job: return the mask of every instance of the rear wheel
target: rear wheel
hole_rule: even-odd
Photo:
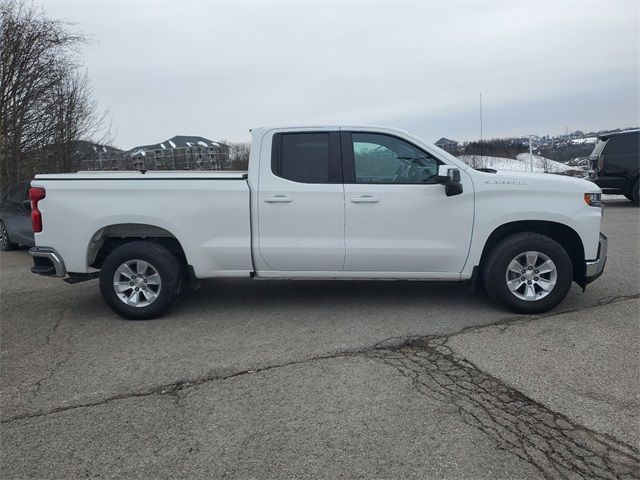
[[[637,205],[635,206],[640,206],[640,190],[639,192],[640,187],[639,180],[636,180],[636,181],[632,189],[630,201],[631,200]]]
[[[8,231],[6,227],[2,221],[0,221],[0,250],[7,251],[14,250],[18,248],[18,244],[11,242]]]
[[[115,312],[126,318],[133,320],[142,320],[155,318],[161,315],[171,307],[178,299],[182,284],[182,269],[176,257],[165,247],[156,243],[147,241],[135,241],[119,247],[112,251],[104,261],[100,273],[100,289],[104,300]]]
[[[541,234],[531,233],[520,233],[504,238],[490,253],[484,266],[484,280],[489,296],[495,301],[518,313],[532,314],[546,312],[561,303],[569,291],[573,275],[573,267],[569,256],[563,247],[554,240]]]

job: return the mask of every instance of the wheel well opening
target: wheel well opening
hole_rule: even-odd
[[[480,273],[484,267],[485,260],[492,248],[496,245],[503,239],[513,234],[529,232],[541,234],[550,237],[560,244],[567,252],[571,260],[573,269],[573,280],[579,285],[584,288],[585,284],[585,266],[584,247],[580,236],[571,228],[565,225],[559,223],[547,221],[517,221],[502,225],[492,232],[485,244],[481,257],[479,268]],[[482,275],[477,275],[478,281],[481,281]]]
[[[118,224],[106,227],[98,231],[92,238],[87,252],[88,265],[93,268],[100,269],[106,257],[115,249],[127,243],[140,240],[149,241],[160,244],[172,252],[187,272],[188,265],[185,253],[180,243],[175,236],[168,231],[162,228],[150,225],[140,224]]]

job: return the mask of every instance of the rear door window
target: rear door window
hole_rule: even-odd
[[[302,183],[337,183],[342,181],[339,153],[339,137],[337,132],[306,132],[304,133],[279,133],[274,135],[272,154],[272,169],[274,174],[289,180]]]
[[[611,137],[607,143],[604,153],[607,154],[626,154],[637,153],[639,149],[640,134],[635,134],[624,134]]]

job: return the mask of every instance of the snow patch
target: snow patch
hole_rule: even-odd
[[[574,139],[569,141],[573,144],[595,144],[599,138],[595,137],[588,137],[586,138],[578,139]]]
[[[166,149],[166,145],[165,147],[164,143],[161,143],[160,145],[162,149]]]
[[[500,157],[484,156],[465,155],[458,157],[463,162],[476,168],[488,168],[498,170],[517,171],[521,171],[525,172],[530,171],[530,161],[528,153],[523,153],[518,155],[516,159]],[[541,156],[533,155],[533,172],[563,173],[572,169],[564,164]]]
[[[169,140],[168,142],[172,148],[176,148],[176,145],[173,141]]]
[[[198,141],[197,144],[202,146],[204,147],[208,147],[208,145],[203,141]]]

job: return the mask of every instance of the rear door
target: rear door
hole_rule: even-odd
[[[344,229],[345,216],[344,209],[344,191],[340,155],[340,140],[337,127],[300,131],[285,131],[266,136],[262,146],[260,173],[258,192],[258,245],[260,258],[266,265],[265,270],[281,272],[342,272],[345,254]]]
[[[371,132],[343,132],[342,139],[345,185],[346,229],[345,233],[346,255],[344,274],[351,272],[380,272],[381,276],[406,277],[428,277],[431,273],[440,278],[450,275],[453,279],[462,270],[468,254],[472,232],[474,208],[473,187],[467,173],[461,172],[464,193],[447,198],[444,186],[436,182],[438,167],[443,162],[409,141],[394,135]]]

